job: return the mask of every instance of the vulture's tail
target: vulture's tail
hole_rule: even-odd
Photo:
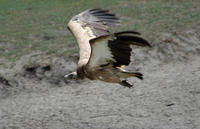
[[[135,77],[139,78],[139,79],[143,80],[143,74],[142,74],[138,72],[131,72],[125,71],[121,71],[120,73],[120,77],[124,78]]]

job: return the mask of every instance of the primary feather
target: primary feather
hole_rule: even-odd
[[[107,10],[103,10],[99,8],[95,8],[97,9],[89,9],[73,17],[72,19],[76,19],[79,23],[87,27],[89,27],[95,37],[99,37],[103,35],[109,34],[108,27],[111,26],[115,25],[119,23],[119,19],[114,15],[116,14],[112,14]]]

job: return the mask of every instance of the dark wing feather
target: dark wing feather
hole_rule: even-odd
[[[121,36],[117,36],[117,38],[118,40],[126,42],[126,43],[130,43],[131,45],[146,46],[151,47],[151,46],[148,42],[147,40],[146,42],[146,40],[142,38],[137,36],[133,36],[132,34],[132,36],[128,35],[119,35]]]
[[[130,57],[131,57],[131,53],[132,49],[131,50],[130,44],[125,43],[121,40],[116,39],[111,41],[110,42],[109,40],[108,45],[112,53],[113,57],[115,60],[115,62],[113,62],[114,67],[120,67],[122,65],[129,65],[131,60]]]
[[[113,14],[109,13],[109,10],[105,10],[98,8],[94,8],[96,9],[89,9],[79,14],[72,18],[72,19],[76,20],[81,23],[85,26],[89,27],[92,31],[95,36],[98,37],[105,35],[106,35],[110,34],[108,30],[109,25],[110,26],[117,25],[119,23],[119,19]]]
[[[89,62],[88,61],[87,67],[93,68],[96,67],[100,67],[105,66],[108,64],[112,64],[113,67],[119,67],[123,65],[129,65],[131,61],[131,52],[132,50],[131,45],[148,46],[150,46],[150,44],[144,39],[140,37],[128,34],[126,35],[122,31],[123,35],[114,35],[114,37],[109,36],[103,36],[95,38],[90,40],[90,43],[92,50]]]
[[[134,31],[124,31],[120,32],[114,33],[115,36],[126,35],[141,35],[141,33]]]
[[[115,34],[115,39],[108,41],[108,45],[112,53],[113,57],[115,60],[115,62],[113,62],[113,66],[115,67],[119,67],[123,65],[129,65],[131,61],[131,54],[132,48],[131,50],[131,45],[146,46],[151,46],[146,40],[140,37],[132,35],[129,35],[129,32],[126,36],[127,31],[125,32],[121,32],[117,34]],[[131,34],[133,32],[132,30]],[[121,35],[122,34],[124,35]]]

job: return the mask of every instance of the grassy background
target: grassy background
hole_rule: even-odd
[[[0,0],[0,58],[5,58],[10,61],[14,61],[27,54],[33,51],[41,51],[48,55],[57,56],[61,56],[66,58],[73,54],[78,52],[77,46],[73,37],[66,28],[67,23],[71,18],[73,16],[86,9],[96,7],[109,9],[119,17],[121,18],[121,21],[127,23],[113,29],[114,31],[121,30],[135,30],[143,33],[145,37],[151,41],[160,36],[160,33],[165,32],[171,32],[189,25],[194,24],[200,21],[200,0],[91,0],[27,0]]]

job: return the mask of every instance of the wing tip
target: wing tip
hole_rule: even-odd
[[[144,46],[144,47],[147,46],[151,48],[152,47],[150,43],[146,40],[143,38],[139,36],[131,35],[127,35],[121,34],[123,35],[116,35],[117,39],[127,42],[128,42],[133,45]]]
[[[129,30],[127,31],[123,31],[115,33],[113,34],[116,36],[129,34],[127,35],[141,35],[141,33],[136,31]]]
[[[120,19],[113,13],[110,13],[110,11],[106,9],[98,8],[93,8],[86,10],[92,15],[98,19],[97,23],[98,22],[104,22],[104,24],[111,25],[116,25],[120,23]]]
[[[91,8],[87,10],[90,12],[95,12],[98,11],[96,12],[100,11],[109,12],[109,10],[100,8]]]

